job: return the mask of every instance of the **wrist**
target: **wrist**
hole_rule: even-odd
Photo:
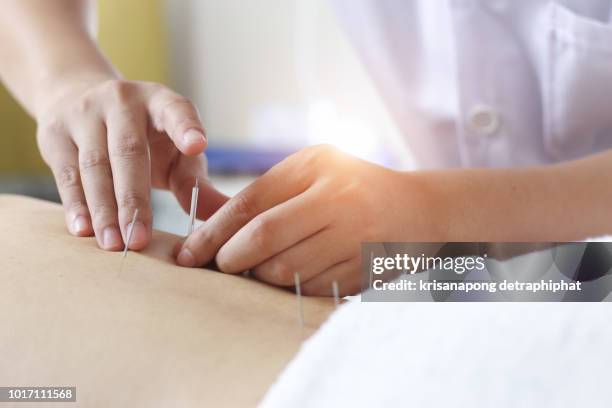
[[[451,220],[451,204],[448,198],[449,194],[444,185],[440,185],[438,174],[434,172],[397,172],[401,195],[397,201],[401,207],[400,211],[402,231],[399,241],[428,242],[447,242],[454,241]]]
[[[562,217],[558,204],[558,190],[551,181],[549,172],[542,168],[529,169],[468,169],[452,170],[424,173],[434,193],[435,199],[439,200],[438,207],[442,208],[446,225],[447,242],[488,242],[515,241],[519,242],[536,241],[552,241],[559,231],[555,226]]]
[[[428,205],[432,206],[440,221],[441,225],[437,225],[442,237],[439,242],[478,242],[498,240],[508,230],[509,226],[516,227],[513,223],[516,211],[520,212],[520,203],[513,203],[507,198],[506,177],[505,171],[472,169],[431,171],[420,173],[430,194]],[[500,212],[504,213],[506,218],[498,216]]]

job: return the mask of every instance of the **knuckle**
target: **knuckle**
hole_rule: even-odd
[[[271,233],[272,227],[269,221],[262,217],[255,217],[251,222],[253,223],[251,235],[252,244],[257,248],[267,248],[270,240]]]
[[[335,162],[336,157],[338,157],[338,151],[334,146],[323,144],[321,145],[315,145],[306,147],[295,153],[287,159],[287,163],[294,173],[298,175],[298,179],[302,183],[307,183],[311,182],[316,178],[324,173],[327,168]],[[279,165],[284,165],[282,161]]]
[[[339,154],[339,149],[334,146],[328,144],[324,144],[316,146],[316,156],[319,164],[330,164],[334,162],[338,158]]]
[[[199,263],[204,263],[214,259],[221,271],[226,272],[226,270],[219,265],[221,252],[219,248],[221,245],[215,237],[213,233],[212,235],[207,228],[197,228],[186,242],[185,245],[197,259]]]
[[[317,158],[334,156],[338,152],[337,148],[329,144],[320,144],[316,145],[310,146],[302,150],[305,155],[310,158]]]
[[[317,144],[309,147],[311,148],[311,149],[319,154],[326,153],[330,153],[336,151],[336,149],[333,145],[325,143],[321,143],[323,144]]]
[[[170,110],[174,109],[178,107],[189,107],[189,108],[193,107],[192,103],[190,99],[181,95],[175,94],[170,96],[166,102],[163,110],[166,112]]]
[[[107,167],[109,163],[108,153],[102,149],[93,149],[89,150],[81,151],[79,155],[79,166],[81,171],[85,171],[97,168],[103,167]]]
[[[147,86],[149,90],[154,93],[169,91],[167,87],[157,82],[145,81],[144,81],[140,83],[142,83]]]
[[[86,115],[90,113],[94,110],[95,105],[95,101],[91,98],[87,96],[85,96],[75,101],[71,108],[72,109],[72,113],[78,116]]]
[[[299,162],[304,167],[304,171],[313,172],[333,162],[338,154],[338,150],[334,146],[327,144],[308,146],[297,153]]]
[[[117,142],[113,148],[112,155],[119,158],[126,158],[126,159],[145,156],[147,153],[147,146],[145,142],[137,138],[130,136],[125,135],[123,136],[119,136]]]
[[[195,110],[191,101],[187,98],[181,95],[173,94],[168,97],[163,104],[161,111],[162,117],[166,119],[172,118],[174,112],[179,109],[186,110],[184,109]]]
[[[123,193],[119,198],[118,203],[120,207],[126,209],[130,209],[145,208],[149,204],[147,199],[140,193],[136,191],[130,190]]]
[[[56,180],[57,184],[60,189],[64,189],[80,185],[80,179],[79,170],[77,166],[68,164],[60,166],[56,174]]]
[[[214,237],[214,235],[209,232],[207,228],[201,228],[196,230],[194,234],[196,236],[194,241],[197,247],[203,249],[207,251],[212,249],[216,250],[218,246],[217,242]]]
[[[122,104],[127,104],[130,100],[132,96],[133,85],[130,81],[122,80],[111,80],[106,83],[106,89],[110,97],[115,103]]]
[[[65,204],[66,209],[69,213],[83,215],[87,215],[89,214],[86,202],[82,200],[78,199],[78,200],[72,202],[66,203]]]
[[[53,116],[53,117],[46,119],[40,121],[38,125],[38,133],[43,136],[52,136],[66,133],[67,129],[66,122],[59,116]]]
[[[236,217],[240,219],[246,219],[250,218],[251,214],[255,214],[255,206],[250,198],[245,194],[240,193],[234,197],[231,201],[231,205],[229,205],[228,209],[232,217]]]
[[[292,164],[301,164],[309,160],[314,156],[312,152],[312,147],[306,147],[294,153],[287,157],[286,161],[290,162]]]
[[[37,137],[37,143],[42,156],[46,163],[50,163],[53,158],[54,153],[58,150],[59,139],[63,137],[67,132],[65,122],[57,116],[52,119],[41,121],[38,123],[36,135]]]
[[[94,223],[99,225],[110,222],[116,218],[116,208],[113,204],[109,203],[95,203],[90,206],[91,215]]]

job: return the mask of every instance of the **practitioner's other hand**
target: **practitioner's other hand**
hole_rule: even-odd
[[[152,214],[150,200],[151,187],[170,189],[185,210],[189,210],[191,189],[197,177],[200,181],[201,197],[198,217],[207,218],[228,199],[206,183],[207,170],[204,152],[207,142],[204,129],[196,109],[189,100],[159,84],[110,79],[96,81],[84,81],[71,84],[44,98],[38,119],[37,139],[42,156],[53,172],[64,207],[66,224],[71,233],[78,236],[88,236],[94,233],[100,247],[107,250],[120,250],[125,244],[129,224],[136,209],[140,210],[130,245],[130,249],[143,249],[151,238]]]
[[[342,295],[357,293],[361,287],[360,260],[361,243],[375,241],[403,241],[412,238],[436,240],[442,236],[434,219],[435,201],[417,174],[396,172],[355,158],[328,146],[315,146],[300,151],[277,165],[229,201],[186,240],[178,254],[177,262],[184,266],[201,266],[215,258],[220,271],[232,274],[251,269],[257,278],[275,285],[291,287],[294,283],[294,272],[300,275],[303,293],[309,295],[332,295],[332,281],[337,280]]]

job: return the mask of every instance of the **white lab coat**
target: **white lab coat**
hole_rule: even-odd
[[[420,165],[425,168],[452,167],[481,167],[524,166],[551,163],[577,158],[612,147],[612,0],[333,0],[336,11]]]

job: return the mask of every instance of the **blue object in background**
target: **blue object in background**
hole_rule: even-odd
[[[261,174],[265,172],[273,166],[288,156],[294,153],[298,149],[261,150],[263,149],[249,148],[227,147],[210,147],[206,150],[206,154],[208,161],[208,168],[210,173],[219,174]]]

